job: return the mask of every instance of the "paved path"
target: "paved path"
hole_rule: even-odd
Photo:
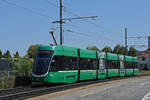
[[[48,99],[51,100],[150,100],[150,76],[146,76],[138,78],[134,78],[118,81],[112,82],[112,83],[100,86],[98,86],[90,88],[77,91],[70,93],[55,97]]]

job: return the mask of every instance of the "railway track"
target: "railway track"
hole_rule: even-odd
[[[30,87],[21,87],[8,89],[0,90],[0,100],[22,100],[28,98],[37,96],[51,93],[64,90],[77,87],[85,85],[87,85],[101,82],[105,82],[109,81],[122,79],[126,78],[139,77],[145,76],[149,76],[150,74],[141,74],[143,75],[134,76],[126,77],[122,77],[112,78],[104,80],[98,80],[86,81],[84,82],[71,84],[63,85],[47,87],[32,88]]]
[[[46,87],[44,86],[42,87],[40,86],[40,87],[31,87],[31,86],[26,86],[26,87],[17,87],[17,88],[2,89],[2,90],[0,90],[0,100],[12,100],[15,99],[15,98],[9,98],[11,94],[13,96],[13,94],[19,94],[19,93],[23,93],[24,92],[25,93],[25,92],[29,92],[33,90],[45,89]],[[8,98],[7,97],[8,96]],[[16,98],[18,98],[16,97]],[[4,97],[4,98],[3,97]]]
[[[10,94],[18,92],[30,90],[30,87],[16,87],[18,88],[14,88],[4,89],[0,90],[0,96],[7,95],[5,94]]]

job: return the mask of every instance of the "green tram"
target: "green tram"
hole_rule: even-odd
[[[110,53],[100,52],[89,50],[82,49],[57,45],[59,46],[46,46],[40,45],[37,50],[36,52],[32,73],[32,83],[59,83],[65,83],[65,84],[69,83],[73,83],[86,80],[99,79],[104,79],[114,77],[122,77],[134,75],[138,75],[138,71],[139,71],[137,64],[138,62],[137,57],[134,57],[121,55]]]

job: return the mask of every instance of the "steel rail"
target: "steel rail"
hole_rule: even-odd
[[[139,77],[146,76],[150,76],[150,74],[142,74],[135,76],[122,77],[118,77],[102,80],[95,80],[82,82],[78,83],[63,85],[56,86],[54,87],[50,87],[37,89],[33,89],[29,91],[23,91],[18,93],[10,94],[2,96],[0,96],[0,100],[22,100],[24,99],[33,97],[42,95],[51,93],[64,90],[73,88],[81,86],[88,85],[101,82],[105,82],[115,80],[123,79],[128,78]]]
[[[26,87],[18,87],[14,88],[2,89],[0,91],[0,96],[6,96],[4,95],[14,94],[27,91],[36,90],[42,88],[47,88],[45,87],[40,87],[42,86],[38,87],[24,86]],[[1,100],[1,99],[0,98],[0,100]]]
[[[8,94],[17,93],[18,92],[30,90],[30,87],[28,86],[24,86],[26,87],[18,87],[14,88],[2,89],[0,91],[0,96],[2,96]]]

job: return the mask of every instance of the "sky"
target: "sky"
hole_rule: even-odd
[[[149,25],[150,27],[150,0],[63,0],[63,18],[87,17],[88,16],[99,16],[96,18],[82,19],[67,21],[63,24],[63,28],[64,32],[63,35],[64,45],[81,48],[85,48],[88,46],[96,46],[101,49],[107,45],[113,47],[117,44],[124,45],[124,30],[126,26],[128,29],[128,37],[135,36],[149,36],[150,30]],[[53,30],[57,41],[59,44],[59,24],[52,24],[53,21],[59,20],[59,0],[0,0],[0,49],[4,52],[9,49],[12,55],[14,53],[18,50],[21,56],[26,55],[28,47],[32,44],[40,44],[47,45],[53,42],[51,35],[50,36],[49,31]],[[127,44],[143,44],[147,45],[147,38],[141,39],[133,39],[135,40],[129,39]],[[143,48],[136,48],[140,50]]]

